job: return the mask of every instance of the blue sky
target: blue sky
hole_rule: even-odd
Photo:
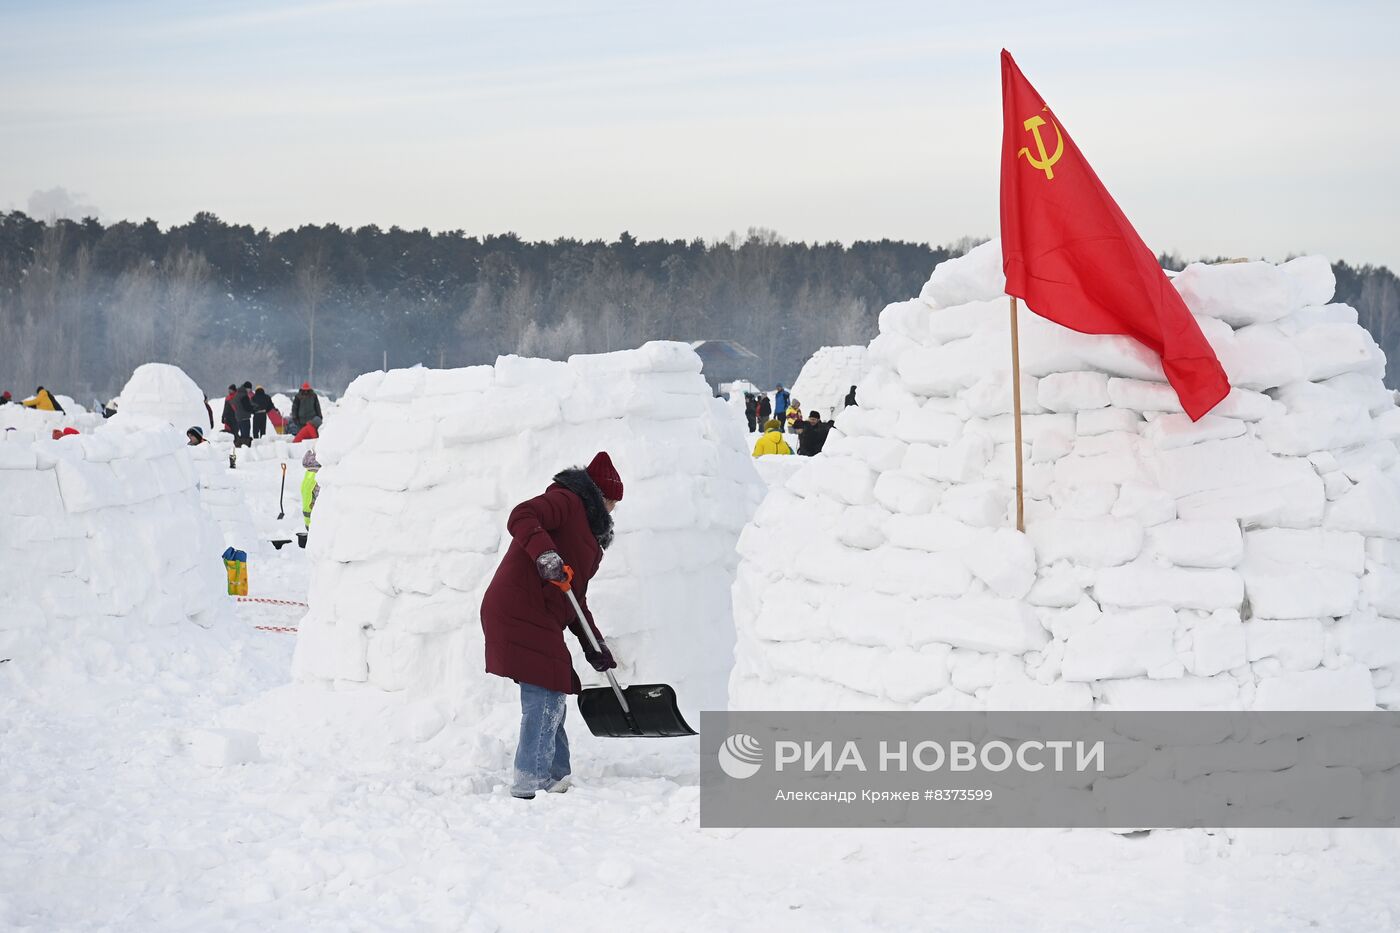
[[[198,210],[270,228],[328,221],[553,236],[715,237],[761,225],[794,239],[906,238],[937,242],[996,233],[1000,116],[998,50],[1007,47],[1065,124],[1150,246],[1188,255],[1282,256],[1307,251],[1400,268],[1400,106],[1400,3],[939,3],[461,3],[324,0],[317,2],[0,3],[0,206],[25,209],[34,191],[62,185],[111,218],[184,221]]]

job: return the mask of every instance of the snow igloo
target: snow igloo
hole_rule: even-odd
[[[589,607],[620,661],[620,680],[675,684],[687,714],[723,707],[734,644],[730,591],[737,561],[735,542],[763,493],[747,450],[743,429],[700,376],[700,360],[685,343],[653,342],[632,350],[551,361],[505,356],[492,365],[451,370],[403,369],[362,375],[350,385],[318,443],[321,488],[308,545],[312,572],[308,613],[300,624],[293,671],[301,681],[370,687],[440,701],[456,713],[512,708],[513,684],[485,673],[479,611],[482,597],[509,542],[505,519],[515,504],[543,492],[559,469],[586,464],[598,450],[608,450],[625,484],[625,497],[614,512],[616,535],[589,590]],[[606,682],[586,665],[572,636],[566,637],[584,684]]]
[[[813,409],[819,410],[824,418],[830,418],[844,408],[844,401],[851,387],[859,383],[867,368],[867,348],[863,346],[827,346],[819,349],[808,359],[791,388],[791,395],[802,403],[804,416]]]
[[[141,424],[167,424],[178,429],[181,436],[191,425],[209,431],[209,415],[203,392],[189,376],[177,366],[161,363],[148,363],[137,367],[119,395],[118,413],[113,416],[114,423],[122,425]]]
[[[1125,337],[1082,335],[1020,309],[1026,533],[1016,532],[1009,313],[997,241],[938,266],[918,298],[885,307],[860,388],[860,406],[842,412],[823,452],[770,492],[740,540],[741,561],[734,593],[738,646],[730,693],[732,707],[758,709],[1363,709],[1400,707],[1400,411],[1382,381],[1385,358],[1351,307],[1331,302],[1336,281],[1323,258],[1190,266],[1173,279],[1231,379],[1232,391],[1208,416],[1191,423],[1151,351]]]

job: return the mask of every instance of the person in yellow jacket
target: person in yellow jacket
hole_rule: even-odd
[[[797,430],[796,426],[803,418],[801,407],[799,402],[795,399],[793,399],[786,414],[786,431],[795,433]]]
[[[319,492],[318,472],[320,467],[314,450],[309,450],[303,457],[302,465],[306,471],[303,478],[301,489],[304,522],[309,531],[311,517]]]
[[[770,419],[764,426],[764,434],[755,444],[752,456],[756,458],[766,455],[776,454],[790,455],[794,452],[782,437],[782,424],[776,419]]]
[[[63,412],[65,411],[50,391],[39,385],[33,397],[22,401],[23,406],[40,410]]]

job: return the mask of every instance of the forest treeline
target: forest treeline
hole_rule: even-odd
[[[488,362],[504,352],[550,357],[631,347],[651,339],[736,340],[759,356],[754,379],[791,381],[809,355],[823,345],[869,342],[884,304],[916,295],[936,263],[970,249],[972,238],[944,246],[888,240],[814,244],[787,241],[761,228],[720,240],[639,240],[624,232],[616,240],[528,242],[513,234],[473,238],[460,232],[307,225],[276,233],[224,222],[209,212],[164,230],[156,222],[40,221],[20,212],[0,213],[0,386],[27,392],[40,382],[85,402],[117,392],[135,366],[154,359],[178,364],[208,390],[248,378],[281,390],[307,379],[336,394],[357,374],[382,365],[457,366]],[[1388,269],[1337,263],[1338,300],[1352,304],[1392,359],[1400,348],[1400,284]]]

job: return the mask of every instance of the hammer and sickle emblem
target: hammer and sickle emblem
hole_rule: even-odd
[[[1044,171],[1048,181],[1054,178],[1053,167],[1063,155],[1063,137],[1053,120],[1047,121],[1055,128],[1057,140],[1053,154],[1048,154],[1039,129],[1048,122],[1037,114],[1024,121],[1023,127],[1033,135],[1038,156],[1032,155],[1028,147],[1021,147],[1016,156],[1025,156],[1030,164],[1036,169]],[[1048,112],[1048,107],[1043,109]]]

